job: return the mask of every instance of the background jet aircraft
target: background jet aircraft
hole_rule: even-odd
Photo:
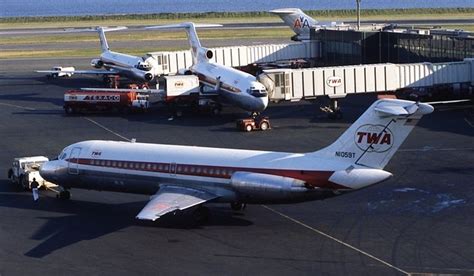
[[[331,145],[319,151],[307,153],[294,153],[152,144],[108,141],[84,141],[67,146],[59,155],[58,160],[50,161],[42,165],[40,173],[45,180],[58,184],[64,189],[77,188],[135,193],[154,194],[149,202],[137,216],[138,219],[155,220],[168,213],[196,206],[197,217],[201,219],[206,212],[202,204],[209,201],[231,203],[233,209],[240,209],[245,203],[285,203],[326,198],[363,188],[380,182],[389,178],[393,175],[383,169],[422,116],[433,112],[433,107],[427,104],[401,100],[391,100],[385,99],[374,102],[363,115]],[[59,196],[69,198],[69,191],[63,190]]]
[[[99,58],[93,59],[90,65],[98,69],[103,68],[105,70],[72,70],[64,69],[60,71],[63,74],[83,74],[106,75],[117,75],[125,77],[129,79],[144,82],[152,81],[159,73],[157,69],[158,63],[152,56],[139,57],[116,52],[110,50],[105,34],[105,32],[127,29],[126,27],[107,28],[99,27],[95,29],[99,35],[101,50],[102,52]],[[44,73],[55,74],[59,71],[53,70],[40,70],[36,72]]]
[[[269,12],[277,15],[281,17],[284,22],[297,34],[290,39],[297,41],[304,41],[310,39],[310,28],[313,27],[318,28],[322,28],[330,26],[341,25],[344,23],[340,22],[319,22],[304,13],[301,9],[295,8],[286,8],[282,9],[269,10]]]
[[[220,65],[210,61],[213,57],[213,52],[205,47],[202,47],[195,29],[196,27],[214,27],[222,25],[196,24],[190,22],[185,23],[159,26],[147,27],[147,29],[162,29],[183,28],[186,30],[191,49],[193,60],[193,65],[187,71],[198,76],[201,83],[207,86],[215,88],[212,92],[218,93],[219,96],[227,102],[250,112],[261,112],[268,106],[268,94],[264,85],[257,81],[256,77],[228,66]]]

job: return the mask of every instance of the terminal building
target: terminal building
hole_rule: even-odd
[[[359,31],[355,30],[325,29],[311,29],[311,40],[318,44],[320,49],[318,64],[323,66],[344,65],[379,63],[404,63],[427,62],[435,63],[440,62],[462,61],[466,58],[470,58],[474,57],[474,34],[458,30],[446,30],[431,28],[420,29],[406,28],[398,28],[390,25],[382,27],[380,30]]]

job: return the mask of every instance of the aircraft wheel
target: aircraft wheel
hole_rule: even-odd
[[[62,190],[64,191],[61,191],[55,196],[59,199],[66,200],[70,199],[70,192],[66,190]]]
[[[231,204],[230,202],[231,209],[235,211],[241,211],[246,208],[245,207],[246,205],[240,202],[232,202]]]
[[[202,223],[206,222],[209,218],[209,209],[206,207],[202,205],[200,205],[193,213],[193,218],[194,222],[198,223]]]
[[[263,122],[261,122],[260,124],[260,128],[263,132],[264,131],[269,129],[269,123],[265,121]]]

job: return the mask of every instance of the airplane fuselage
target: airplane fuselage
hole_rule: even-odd
[[[261,112],[268,106],[268,95],[265,88],[254,76],[231,67],[221,65],[214,63],[202,62],[194,65],[189,69],[200,78],[200,81],[206,85],[214,87],[220,81],[220,95],[229,102],[245,110],[253,112]]]
[[[103,67],[109,70],[114,70],[119,71],[123,75],[131,79],[137,79],[143,81],[149,81],[153,79],[156,74],[155,69],[152,64],[150,68],[144,69],[139,67],[140,64],[146,64],[142,58],[135,56],[119,53],[111,51],[105,51],[100,55],[100,59],[103,63]]]
[[[104,141],[86,141],[74,144],[64,149],[57,160],[48,162],[41,168],[41,175],[48,180],[67,188],[77,188],[147,194],[155,194],[161,185],[193,187],[219,195],[218,202],[293,202],[328,197],[353,189],[329,181],[335,170],[343,170],[346,165],[320,160],[301,154],[259,151],[180,146]],[[288,180],[291,185],[274,190],[270,187],[245,186],[239,178],[252,182],[253,176],[267,178],[271,181],[275,180],[282,183]],[[247,179],[246,174],[253,175]],[[288,179],[298,180],[292,182]]]

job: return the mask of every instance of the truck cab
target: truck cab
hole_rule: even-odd
[[[55,185],[51,183],[44,180],[39,173],[39,169],[41,165],[49,160],[46,156],[33,156],[31,157],[23,157],[15,158],[12,163],[12,167],[8,171],[8,178],[10,178],[13,184],[19,185],[22,189],[27,190],[31,190],[31,183],[34,179],[39,183],[39,187],[43,187],[48,188]]]

